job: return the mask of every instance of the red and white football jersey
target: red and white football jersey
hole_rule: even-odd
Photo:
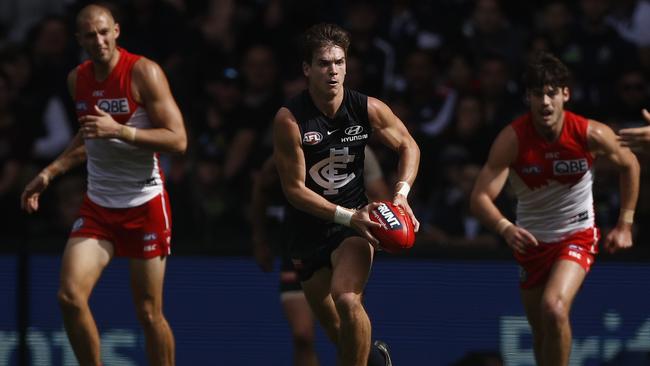
[[[139,206],[162,193],[164,179],[159,164],[158,154],[117,139],[86,139],[88,182],[88,195],[91,200],[100,206],[114,208],[122,208]],[[77,117],[95,113],[92,106],[97,105],[112,116],[117,122],[140,129],[151,128],[151,123],[144,108],[134,100],[131,90],[131,77],[133,66],[141,57],[119,48],[120,55],[118,63],[106,79],[102,81],[96,81],[92,63],[87,61],[78,66],[75,94]]]
[[[556,141],[548,142],[539,135],[532,124],[530,113],[520,117],[511,124],[517,135],[519,148],[516,160],[511,166],[509,179],[518,199],[517,212],[517,224],[530,232],[541,242],[556,242],[572,233],[594,227],[594,214],[592,188],[593,180],[593,157],[588,148],[587,141],[588,119],[565,110],[562,132]]]

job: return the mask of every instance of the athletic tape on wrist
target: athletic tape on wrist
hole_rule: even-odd
[[[333,221],[338,224],[344,225],[349,227],[351,222],[352,217],[354,212],[343,207],[337,205],[336,208]]]
[[[400,187],[396,193],[396,195],[402,195],[405,197],[407,197],[410,191],[410,185],[405,181],[400,181],[396,183],[396,185],[400,185]]]
[[[622,209],[619,216],[619,220],[625,223],[632,224],[634,221],[634,216],[635,212],[634,210],[626,209]]]
[[[136,128],[134,127],[122,125],[120,129],[120,135],[123,140],[129,142],[133,143],[135,141],[136,133]]]
[[[508,227],[515,225],[507,219],[505,218],[501,218],[497,223],[495,227],[495,231],[500,235],[504,235],[503,234]]]

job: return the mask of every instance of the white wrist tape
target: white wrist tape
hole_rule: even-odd
[[[337,205],[336,208],[333,221],[338,224],[340,224],[349,227],[351,222],[352,217],[354,213],[354,211],[345,208]]]
[[[503,234],[509,227],[515,225],[507,219],[505,218],[501,218],[497,223],[495,227],[495,231],[500,235],[504,235]]]
[[[124,125],[122,125],[119,132],[120,136],[124,141],[132,143],[135,141],[136,133],[136,128],[134,127]]]
[[[398,195],[402,195],[405,197],[407,197],[410,191],[410,185],[405,181],[400,181],[395,184],[401,186],[395,194]]]
[[[626,209],[622,209],[619,216],[619,220],[625,223],[632,224],[633,224],[635,211],[634,210]]]

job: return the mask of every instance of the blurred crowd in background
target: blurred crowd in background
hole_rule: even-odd
[[[422,224],[413,255],[435,255],[442,252],[477,253],[507,252],[505,244],[468,213],[468,199],[476,176],[498,131],[527,109],[520,76],[529,57],[538,50],[549,50],[566,63],[574,73],[568,109],[617,128],[644,125],[640,109],[650,107],[650,2],[630,0],[526,1],[510,0],[396,0],[392,1],[336,0],[126,0],[97,2],[110,8],[122,28],[118,45],[158,62],[164,69],[183,113],[190,140],[187,155],[162,157],[173,210],[173,250],[177,253],[245,254],[250,252],[250,185],[262,162],[272,153],[271,121],[283,102],[307,86],[301,70],[300,35],[309,25],[323,21],[338,23],[350,31],[352,44],[347,58],[347,87],[384,100],[414,135],[421,149],[420,172],[409,199]],[[29,216],[20,211],[20,193],[29,179],[61,152],[78,129],[73,103],[66,88],[66,74],[85,59],[74,38],[76,12],[89,2],[69,0],[0,0],[0,207],[3,216],[0,238],[4,252],[25,244],[36,251],[61,251],[86,187],[83,167],[57,178],[41,199],[40,213]],[[618,174],[609,167],[597,162],[595,190],[597,222],[605,233],[618,219]],[[626,257],[650,259],[650,181],[646,175],[647,157],[640,156],[642,171],[641,195],[636,214],[635,248]],[[387,183],[393,187],[397,155],[370,141],[381,162]],[[507,191],[499,199],[499,206],[514,220],[514,199]]]

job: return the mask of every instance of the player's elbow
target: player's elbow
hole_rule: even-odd
[[[480,217],[481,207],[482,209],[481,198],[481,194],[475,190],[473,190],[471,195],[470,197],[470,201],[469,205],[470,213],[475,217]]]

